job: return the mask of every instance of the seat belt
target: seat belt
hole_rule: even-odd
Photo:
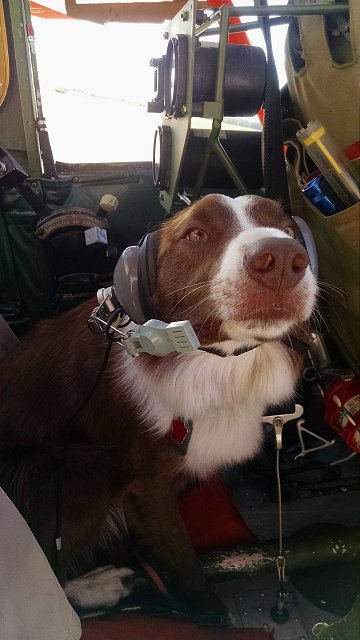
[[[291,215],[290,203],[283,146],[283,136],[281,118],[281,102],[278,78],[272,47],[270,23],[269,16],[259,16],[259,21],[265,41],[267,56],[267,70],[264,103],[265,112],[263,128],[263,163],[265,194],[267,198],[280,200],[286,212]],[[254,0],[255,6],[268,6],[267,0]]]

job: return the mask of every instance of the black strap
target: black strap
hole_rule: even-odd
[[[273,52],[271,39],[270,22],[269,16],[260,16],[259,19],[264,37],[267,51],[267,68],[266,85],[264,103],[265,112],[263,130],[263,156],[264,178],[265,194],[268,198],[281,200],[286,212],[291,214],[289,196],[283,147],[283,137],[281,119],[281,104],[278,77]],[[255,6],[267,6],[267,0],[254,0]]]

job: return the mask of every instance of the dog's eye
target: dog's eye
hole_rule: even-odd
[[[206,232],[200,229],[196,228],[196,229],[189,230],[186,235],[186,239],[192,242],[200,242],[206,239],[208,236]]]
[[[288,226],[282,229],[283,233],[284,232],[292,238],[295,238],[295,232],[293,228],[294,227]]]

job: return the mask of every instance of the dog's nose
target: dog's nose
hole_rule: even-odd
[[[309,263],[309,259],[306,251],[297,241],[290,238],[267,238],[257,242],[251,247],[247,251],[245,255],[245,265],[251,277],[273,290],[286,289],[293,287],[301,280]]]

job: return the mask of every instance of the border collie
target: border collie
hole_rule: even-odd
[[[143,556],[165,577],[171,593],[182,597],[192,611],[215,611],[222,608],[207,583],[177,509],[177,496],[188,480],[203,479],[230,465],[249,460],[259,452],[262,440],[262,419],[267,407],[291,399],[301,368],[301,356],[290,348],[285,338],[296,334],[312,312],[318,290],[297,228],[278,203],[256,196],[242,196],[234,199],[221,195],[207,195],[163,224],[160,230],[156,261],[156,284],[152,300],[160,321],[190,320],[200,341],[201,349],[184,354],[173,353],[162,358],[143,353],[134,358],[116,345],[112,347],[107,364],[93,392],[88,396],[104,357],[107,340],[88,331],[87,320],[94,305],[93,300],[57,317],[40,321],[1,366],[0,445],[0,482],[29,524],[61,581],[66,581],[82,556],[108,547],[126,531]],[[131,570],[112,566],[100,569],[65,585],[70,600],[79,606],[111,606],[130,591]],[[171,433],[175,419],[189,426],[186,447],[178,447]],[[61,514],[61,551],[54,548]]]

